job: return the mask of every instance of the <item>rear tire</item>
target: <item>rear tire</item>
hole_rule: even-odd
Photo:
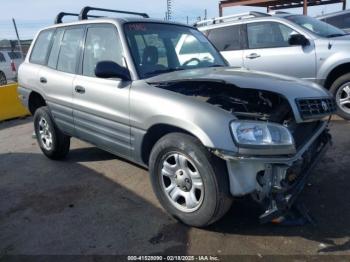
[[[173,216],[182,222],[191,226],[202,227],[210,225],[221,218],[229,209],[232,203],[232,199],[229,193],[229,182],[225,162],[209,152],[201,143],[198,139],[189,135],[181,133],[171,133],[161,138],[154,146],[151,153],[149,163],[149,171],[153,189],[162,206]]]
[[[350,73],[349,73],[342,76],[335,80],[330,89],[330,90],[333,94],[336,101],[337,107],[337,114],[343,118],[347,120],[350,120]]]
[[[36,110],[34,116],[34,127],[37,140],[42,151],[48,158],[56,160],[64,158],[68,154],[70,146],[70,137],[62,133],[55,124],[53,120],[47,105]]]
[[[0,71],[0,87],[2,85],[6,85],[7,84],[7,80],[5,74],[4,73]]]

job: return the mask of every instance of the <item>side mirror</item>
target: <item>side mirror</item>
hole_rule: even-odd
[[[128,69],[124,67],[123,67],[116,63],[112,61],[101,61],[97,63],[95,70],[95,74],[97,77],[104,78],[119,78],[127,81],[131,80],[130,73]]]
[[[294,34],[290,36],[289,40],[289,44],[292,45],[298,45],[305,46],[310,44],[309,41],[304,35],[300,34]]]

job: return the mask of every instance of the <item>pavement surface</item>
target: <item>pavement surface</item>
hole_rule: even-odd
[[[236,254],[264,255],[279,254],[307,255],[328,254],[350,255],[350,168],[349,139],[350,123],[343,121],[333,121],[330,128],[334,138],[334,145],[313,172],[310,185],[306,188],[301,197],[318,224],[294,227],[287,227],[272,225],[260,225],[257,220],[260,211],[250,199],[238,199],[224,218],[215,224],[205,229],[190,228],[169,217],[160,206],[152,191],[146,170],[73,138],[70,153],[65,161],[53,161],[46,158],[32,138],[32,118],[0,122],[0,257],[7,254],[24,254],[28,255],[49,254],[130,254],[209,254],[213,255]]]

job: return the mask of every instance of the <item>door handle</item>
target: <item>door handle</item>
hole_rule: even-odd
[[[256,53],[252,53],[248,55],[247,54],[246,58],[251,59],[260,58],[258,57],[262,56]]]
[[[82,94],[86,93],[85,92],[85,88],[84,87],[77,85],[79,86],[75,86],[75,92]]]
[[[47,79],[44,77],[40,77],[40,82],[43,83],[47,83]]]

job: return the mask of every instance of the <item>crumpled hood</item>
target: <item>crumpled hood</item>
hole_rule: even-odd
[[[283,96],[289,103],[292,109],[297,122],[302,122],[304,121],[300,114],[296,103],[296,99],[301,98],[323,98],[332,96],[327,90],[314,83],[280,75],[262,72],[252,71],[240,68],[226,67],[221,67],[219,68],[207,68],[178,71],[162,74],[151,78],[145,79],[146,82],[153,85],[160,85],[173,82],[196,81],[205,81],[220,82],[240,88],[252,89],[273,92]]]
[[[320,86],[314,83],[280,75],[262,72],[253,71],[241,68],[225,67],[218,67],[216,68],[206,68],[177,71],[160,75],[146,79],[145,81],[151,84],[157,83],[176,82],[189,80],[190,81],[218,81],[234,85],[240,88],[246,88],[262,90],[273,92],[280,94],[287,98],[291,102],[298,98],[326,97],[331,95],[328,91]]]

